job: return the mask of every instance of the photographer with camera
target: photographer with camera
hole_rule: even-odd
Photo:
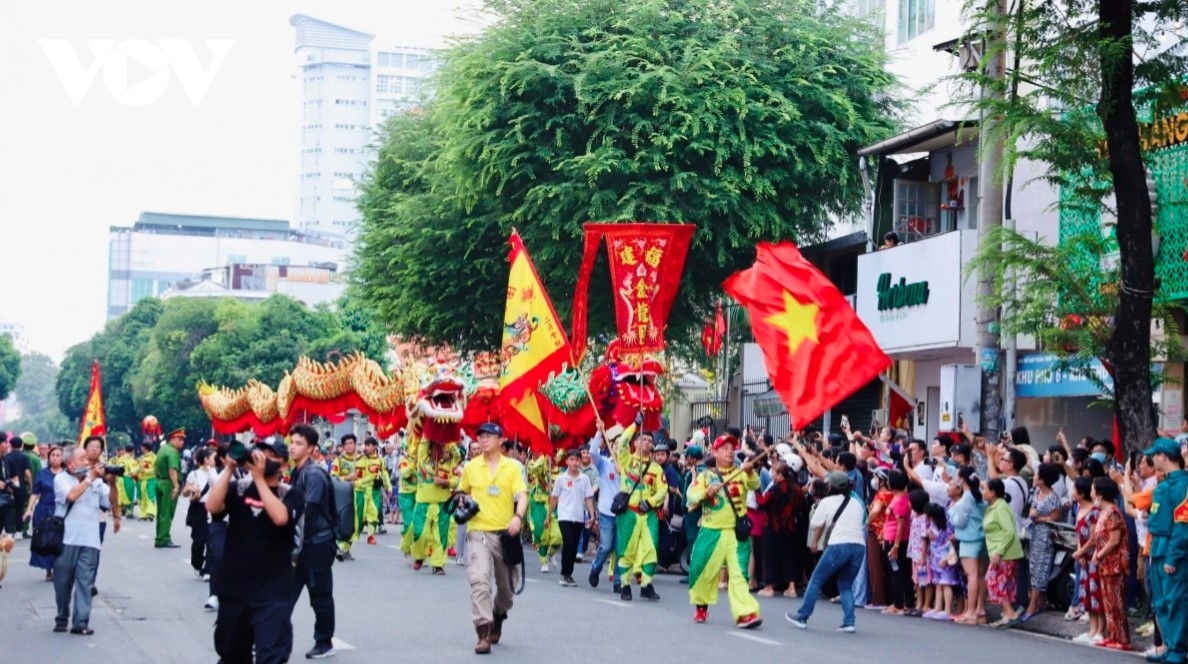
[[[101,545],[100,528],[100,513],[102,509],[111,509],[111,489],[103,480],[106,470],[102,463],[88,463],[87,452],[75,445],[68,445],[63,452],[67,471],[58,474],[54,479],[55,515],[63,519],[62,550],[55,561],[53,578],[57,608],[54,632],[66,632],[70,614],[72,590],[74,606],[72,634],[88,636],[94,633],[89,624],[95,577],[97,572]]]
[[[213,578],[213,587],[219,601],[214,638],[216,652],[227,662],[251,662],[253,645],[257,664],[271,664],[287,661],[292,649],[292,589],[294,582],[294,542],[300,542],[299,527],[306,501],[300,490],[280,484],[281,471],[289,456],[284,443],[261,443],[250,452],[240,443],[232,443],[227,449],[225,470],[207,495],[207,508],[214,518],[225,514],[228,520],[224,557]],[[233,483],[235,470],[242,465],[249,471],[251,477]]]
[[[335,655],[332,642],[335,629],[335,613],[332,568],[337,550],[334,522],[337,518],[330,476],[327,470],[313,461],[313,453],[317,448],[319,437],[315,429],[305,424],[297,424],[289,431],[290,451],[294,464],[292,483],[303,495],[305,502],[303,522],[303,545],[297,561],[291,598],[294,609],[304,587],[308,588],[310,605],[315,614],[314,647],[306,653],[306,658],[315,659]]]
[[[478,639],[474,653],[486,654],[501,640],[503,624],[513,604],[512,575],[503,553],[503,535],[510,537],[516,547],[528,506],[527,483],[520,465],[500,452],[504,431],[497,423],[485,423],[478,428],[477,439],[483,454],[467,462],[462,471],[458,493],[468,495],[479,510],[467,523],[467,569],[471,595],[472,616]],[[492,577],[495,583],[494,593],[492,587]]]

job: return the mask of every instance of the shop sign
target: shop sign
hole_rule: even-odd
[[[956,231],[859,256],[857,275],[858,294],[856,310],[883,350],[890,353],[933,348],[956,347],[962,335],[962,313],[967,297],[972,298],[974,283],[966,284],[961,269],[964,231]]]
[[[1083,367],[1056,369],[1059,361],[1056,355],[1048,353],[1032,353],[1018,358],[1016,378],[1016,398],[1094,397],[1102,394],[1101,384],[1112,390],[1112,378],[1099,360],[1095,359]],[[1090,377],[1095,375],[1097,382]]]
[[[886,272],[879,276],[877,287],[878,311],[885,311],[915,306],[927,305],[929,297],[929,286],[927,280],[908,284],[905,277],[900,277],[898,283],[892,283],[892,273]]]

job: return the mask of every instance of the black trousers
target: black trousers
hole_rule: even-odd
[[[295,572],[291,604],[294,609],[303,589],[308,589],[310,605],[315,615],[314,637],[315,645],[330,646],[335,632],[335,608],[333,596],[333,580],[332,569],[337,549],[335,540],[331,539],[326,542],[318,544],[306,543],[302,549]]]
[[[782,591],[799,582],[803,581],[803,572],[795,544],[794,534],[788,533],[780,533],[766,527],[762,540],[762,567],[764,574],[763,579],[765,584]]]
[[[216,652],[226,664],[253,664],[252,648],[255,647],[255,664],[281,664],[288,661],[293,645],[291,620],[292,604],[286,601],[253,601],[225,598],[220,599],[214,634],[214,643]]]
[[[7,502],[4,506],[0,506],[0,532],[5,532],[11,534],[15,534],[16,530],[16,524],[15,520],[16,512],[16,504],[14,500],[13,502]]]
[[[28,489],[23,486],[15,490],[14,495],[16,503],[13,514],[14,526],[14,532],[20,532],[27,535],[29,527],[29,521],[24,518],[25,511],[27,510],[31,497]]]
[[[570,521],[559,521],[558,523],[562,536],[561,577],[569,577],[573,574],[579,542],[584,525],[580,522]]]
[[[209,536],[209,526],[205,504],[199,501],[191,501],[189,505],[186,520],[191,529],[191,565],[194,570],[201,573],[209,573],[206,553]]]
[[[902,543],[894,559],[891,556],[891,544],[885,542],[883,546],[886,577],[890,580],[891,596],[891,602],[896,609],[914,608],[914,585],[912,581],[912,563],[907,554],[906,543]],[[896,569],[892,569],[892,559],[895,563]]]
[[[210,595],[215,596],[213,586],[215,577],[223,557],[227,524],[225,520],[218,520],[209,522],[207,533],[207,544],[205,564],[211,577],[210,586]]]

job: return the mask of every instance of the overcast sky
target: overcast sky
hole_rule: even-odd
[[[109,226],[131,224],[143,210],[184,213],[293,219],[297,163],[298,112],[291,14],[302,13],[378,36],[375,43],[439,47],[446,36],[476,30],[468,10],[474,0],[306,0],[290,2],[252,2],[220,0],[192,3],[105,0],[73,1],[6,3],[0,10],[0,82],[4,102],[0,120],[0,249],[4,258],[0,281],[0,318],[25,324],[32,348],[60,359],[66,348],[99,331],[105,323]],[[77,106],[41,41],[68,39],[78,64],[89,66],[93,59],[86,40],[186,40],[204,68],[213,61],[207,39],[232,40],[224,61],[196,105],[175,72],[157,100],[137,107],[120,102],[109,90],[132,89],[152,72],[130,65],[126,87],[101,70],[88,89],[76,83]]]

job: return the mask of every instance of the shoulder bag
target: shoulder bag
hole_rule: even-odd
[[[65,519],[75,504],[70,502],[63,517],[52,515],[34,525],[31,543],[31,551],[38,555],[57,557],[63,552],[64,546]]]
[[[841,504],[832,519],[829,525],[825,529],[819,549],[823,550],[827,547],[833,530],[841,516],[851,499],[852,493],[847,493]]]
[[[753,522],[745,512],[741,515],[738,514],[733,501],[728,493],[726,483],[722,483],[722,491],[727,491],[725,497],[730,503],[731,510],[735,517],[735,521],[734,530],[737,541],[741,543],[749,540],[753,527]],[[714,467],[714,473],[718,476],[719,480],[723,479],[720,471]]]
[[[629,491],[621,491],[614,496],[611,506],[611,512],[616,515],[626,512],[629,507],[630,497],[637,489],[640,483],[647,474],[653,462],[649,461]]]

